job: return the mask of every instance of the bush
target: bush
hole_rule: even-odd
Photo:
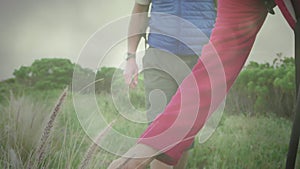
[[[240,74],[228,95],[227,99],[227,103],[226,110],[231,113],[246,113],[251,115],[271,112],[284,117],[291,117],[293,114],[295,99],[295,79],[294,58],[281,58],[280,53],[278,58],[275,59],[272,64],[267,63],[261,64],[254,62],[250,62]]]

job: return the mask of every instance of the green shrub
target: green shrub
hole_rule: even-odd
[[[255,62],[250,62],[250,64],[243,69],[229,93],[227,98],[226,111],[232,113],[246,113],[251,115],[265,113],[274,113],[280,116],[287,117],[292,117],[294,109],[295,97],[295,81],[294,58],[282,58],[278,57],[280,58],[276,58],[272,64],[267,63],[263,64],[259,64]]]

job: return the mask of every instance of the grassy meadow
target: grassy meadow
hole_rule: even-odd
[[[78,120],[74,107],[70,91],[60,107],[54,110],[53,109],[62,91],[48,91],[46,92],[36,92],[32,94],[22,94],[17,96],[12,94],[0,103],[0,169],[21,169],[25,168],[66,169],[82,168],[95,169],[105,169],[113,159],[119,157],[96,146],[82,128]],[[196,139],[194,149],[191,150],[187,169],[279,169],[284,168],[291,128],[291,121],[271,114],[248,116],[244,114],[234,115],[225,112],[217,129],[211,138],[201,145]],[[116,130],[126,135],[138,137],[146,127],[146,125],[129,125],[126,119],[120,118],[116,109],[109,95],[105,94],[100,94],[96,96],[98,105],[101,109],[107,121],[118,120],[111,126]],[[135,99],[133,104],[138,105],[140,109],[144,109],[139,102],[143,99]],[[300,168],[300,153],[298,153],[297,168]],[[52,116],[54,111],[58,111],[56,118]],[[48,125],[52,118],[53,124]],[[46,141],[44,134],[48,135]],[[49,132],[44,132],[46,127]]]

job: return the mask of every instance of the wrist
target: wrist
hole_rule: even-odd
[[[126,61],[131,60],[135,60],[136,56],[136,54],[135,53],[127,52],[125,56],[125,59]]]

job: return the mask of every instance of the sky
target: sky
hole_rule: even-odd
[[[91,0],[87,1],[77,0],[4,0],[0,0],[0,81],[12,77],[13,71],[21,66],[28,66],[32,64],[35,59],[46,58],[67,58],[76,63],[81,51],[93,34],[106,25],[120,18],[130,14],[135,0],[112,0],[108,1],[100,0]],[[276,16],[269,15],[262,29],[259,34],[249,57],[248,61],[265,62],[270,62],[276,57],[276,53],[283,53],[283,56],[293,57],[294,43],[294,38],[293,33],[279,11],[276,7]],[[118,66],[124,58],[123,56],[126,51],[126,43],[124,42],[117,45],[103,64],[110,66]],[[85,61],[83,66],[87,67],[94,62],[100,59],[96,56],[92,56],[96,58],[91,58]],[[128,29],[125,25],[123,29]]]

